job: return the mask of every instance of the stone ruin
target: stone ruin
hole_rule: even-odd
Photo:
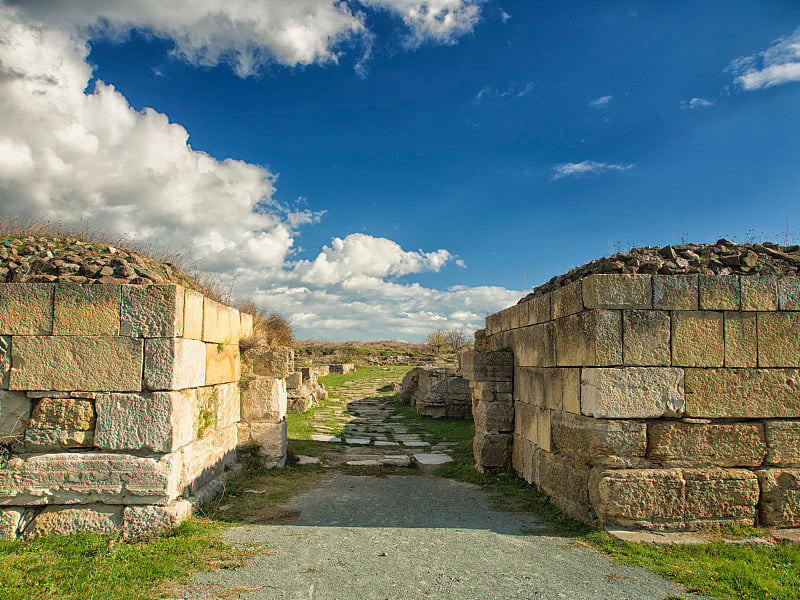
[[[318,378],[329,374],[329,366],[313,366],[301,367],[287,377],[286,382],[289,412],[302,413],[308,411],[312,406],[316,406],[327,400],[329,394]]]
[[[336,363],[328,365],[329,370],[329,374],[339,374],[337,375],[353,373],[356,369],[354,363]]]
[[[456,375],[454,369],[420,367],[414,367],[404,377],[398,399],[400,403],[410,405],[415,407],[419,415],[437,418],[443,417],[458,418],[471,418],[471,394],[469,382],[462,377]]]
[[[476,333],[475,349],[462,355],[464,375],[470,382],[476,431],[474,450],[479,471],[511,468],[550,497],[555,505],[574,518],[609,528],[626,527],[666,530],[694,529],[725,523],[800,528],[800,278],[794,273],[800,261],[798,248],[735,247],[723,241],[715,246],[696,247],[700,272],[672,274],[673,266],[658,269],[665,274],[590,273],[540,290],[486,320],[486,329]],[[684,247],[658,251],[659,255],[689,256]],[[702,260],[720,264],[716,271],[702,265]]]
[[[250,446],[270,465],[282,465],[286,457],[286,396],[284,378],[288,373],[288,349],[261,349],[241,361],[239,339],[252,333],[252,317],[179,285],[88,285],[56,283],[0,283],[0,537],[27,537],[44,533],[69,533],[88,530],[137,538],[171,528],[189,515],[193,504],[218,489],[228,465],[235,460],[237,446]]]

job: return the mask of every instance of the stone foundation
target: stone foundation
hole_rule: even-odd
[[[289,412],[302,413],[327,400],[328,394],[323,385],[318,378],[329,373],[328,367],[320,367],[310,366],[301,368],[295,372],[291,373],[286,380]]]
[[[418,414],[431,417],[470,418],[472,414],[471,405],[471,396],[469,384],[464,378],[455,375],[452,369],[421,367],[415,367],[405,375],[398,398],[401,403],[415,406]]]
[[[525,300],[486,319],[486,329],[477,333],[475,350],[463,354],[464,375],[470,382],[476,425],[475,452],[478,470],[500,470],[510,467],[551,497],[554,503],[574,518],[604,526],[661,529],[694,529],[717,523],[761,524],[778,527],[800,527],[800,337],[800,277],[761,275],[653,275],[595,274]]]

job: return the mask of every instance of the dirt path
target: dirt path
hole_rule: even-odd
[[[198,583],[205,591],[195,597],[225,597],[225,592],[240,592],[243,599],[316,599],[320,600],[413,599],[615,599],[672,598],[683,595],[679,588],[647,571],[614,565],[605,557],[555,534],[528,514],[493,510],[489,495],[475,486],[431,476],[356,477],[337,473],[315,488],[295,498],[288,507],[301,515],[292,525],[236,527],[226,533],[234,545],[266,544],[269,549],[244,568],[199,575]]]

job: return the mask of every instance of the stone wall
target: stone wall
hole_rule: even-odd
[[[441,368],[415,367],[408,372],[404,377],[398,399],[401,403],[414,406],[420,415],[432,417],[470,418],[472,414],[470,385],[465,379],[456,375],[454,370]]]
[[[464,354],[464,372],[472,387],[476,426],[475,454],[479,469],[504,469],[511,464],[517,473],[546,493],[567,514],[590,523],[658,529],[691,529],[717,523],[740,523],[782,527],[800,527],[800,277],[753,275],[647,275],[595,274],[534,297],[486,318],[486,329],[476,333],[476,351]]]
[[[191,512],[190,500],[209,488],[235,458],[241,410],[239,337],[252,335],[252,317],[177,285],[100,285],[13,283],[0,285],[0,531],[0,537],[27,536],[45,532],[66,533],[86,529],[137,537],[176,525]]]
[[[286,380],[289,412],[304,413],[313,406],[318,405],[327,400],[328,394],[323,384],[319,381],[319,377],[327,375],[330,367],[326,366],[312,366],[302,367],[288,376]]]

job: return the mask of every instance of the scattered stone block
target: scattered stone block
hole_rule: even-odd
[[[448,463],[453,462],[453,458],[445,454],[435,453],[418,453],[413,455],[414,460],[420,465],[429,466],[437,466]]]
[[[48,284],[28,283],[9,283],[0,285],[0,334],[5,335],[30,336],[42,336],[51,335],[53,330],[53,310],[54,286]]]
[[[742,311],[774,311],[778,310],[777,280],[776,276],[763,276],[749,275],[740,277]]]
[[[739,276],[735,275],[704,275],[699,277],[698,281],[699,291],[699,306],[701,311],[708,310],[714,310],[737,311],[741,310],[741,297]]]
[[[238,345],[226,345],[211,343],[206,343],[206,367],[205,371],[206,379],[205,381],[206,385],[213,385],[238,381],[240,377],[240,358]]]
[[[584,368],[581,374],[581,411],[583,415],[599,418],[624,418],[629,419],[670,417],[681,416],[684,411],[684,374],[682,369],[666,367],[627,367],[623,368]]]
[[[800,367],[800,312],[760,312],[757,316],[758,344],[758,367]]]
[[[323,434],[311,434],[311,441],[339,443],[343,441],[340,437]]]
[[[122,521],[122,531],[124,539],[133,541],[167,533],[177,527],[183,521],[191,516],[192,506],[188,500],[179,500],[165,506],[129,506],[124,509]]]
[[[144,351],[144,386],[150,390],[179,390],[204,386],[206,382],[206,345],[201,341],[183,338],[154,338],[145,340]]]
[[[184,299],[184,288],[173,284],[155,284],[151,285],[122,285],[121,336],[150,338],[159,337],[183,337]]]
[[[623,312],[623,361],[625,365],[644,366],[670,366],[671,362],[670,353],[670,320],[669,313],[655,310],[628,310]]]
[[[671,310],[694,311],[698,310],[699,304],[698,279],[697,275],[654,275],[652,279],[653,287],[653,308],[660,310]]]
[[[114,535],[122,525],[122,517],[123,507],[97,504],[89,506],[81,506],[80,508],[60,506],[48,506],[25,528],[23,535],[26,539],[43,535],[67,535],[86,532],[93,532],[108,535]]]
[[[760,523],[768,527],[800,527],[800,469],[764,469],[757,472],[761,493],[759,506]]]
[[[686,416],[702,418],[800,418],[800,370],[794,369],[685,369]]]
[[[647,451],[647,458],[666,466],[702,466],[709,465],[727,467],[760,466],[766,454],[766,447],[763,424],[756,423],[696,424],[690,423],[665,422],[650,424],[647,429],[648,446]]]
[[[647,309],[652,308],[653,289],[651,275],[644,275],[593,274],[583,279],[583,304],[586,309]]]
[[[768,420],[764,422],[767,452],[765,463],[770,465],[789,466],[800,466],[800,421]]]
[[[622,364],[623,356],[622,329],[621,311],[599,310],[590,310],[564,317],[556,321],[557,366],[609,366]]]
[[[347,444],[354,445],[369,445],[372,439],[369,438],[346,438],[345,441]]]
[[[93,336],[106,335],[115,336],[120,334],[121,285],[90,285],[60,284],[55,286],[54,299],[53,335],[74,335]]]
[[[186,289],[184,299],[183,337],[192,340],[203,340],[204,295],[194,290]]]
[[[15,390],[49,390],[140,391],[142,380],[143,348],[142,340],[118,337],[33,337],[15,336],[12,342],[12,366],[9,387]]]
[[[554,410],[551,419],[551,426],[554,450],[563,455],[569,456],[583,463],[618,467],[633,466],[644,457],[647,446],[646,424],[640,421],[620,420],[601,420]]]
[[[707,311],[674,311],[672,315],[672,364],[676,366],[693,367],[723,367],[725,354],[724,345],[723,313]]]
[[[97,414],[97,425],[95,435],[95,444],[101,448],[111,450],[139,450],[169,453],[191,442],[194,436],[192,425],[192,408],[189,395],[179,392],[154,392],[150,394],[132,394],[114,393],[102,395],[96,400]]]
[[[725,354],[725,366],[733,368],[749,368],[757,366],[757,323],[756,314],[752,313],[732,312],[726,312],[724,316]]]

